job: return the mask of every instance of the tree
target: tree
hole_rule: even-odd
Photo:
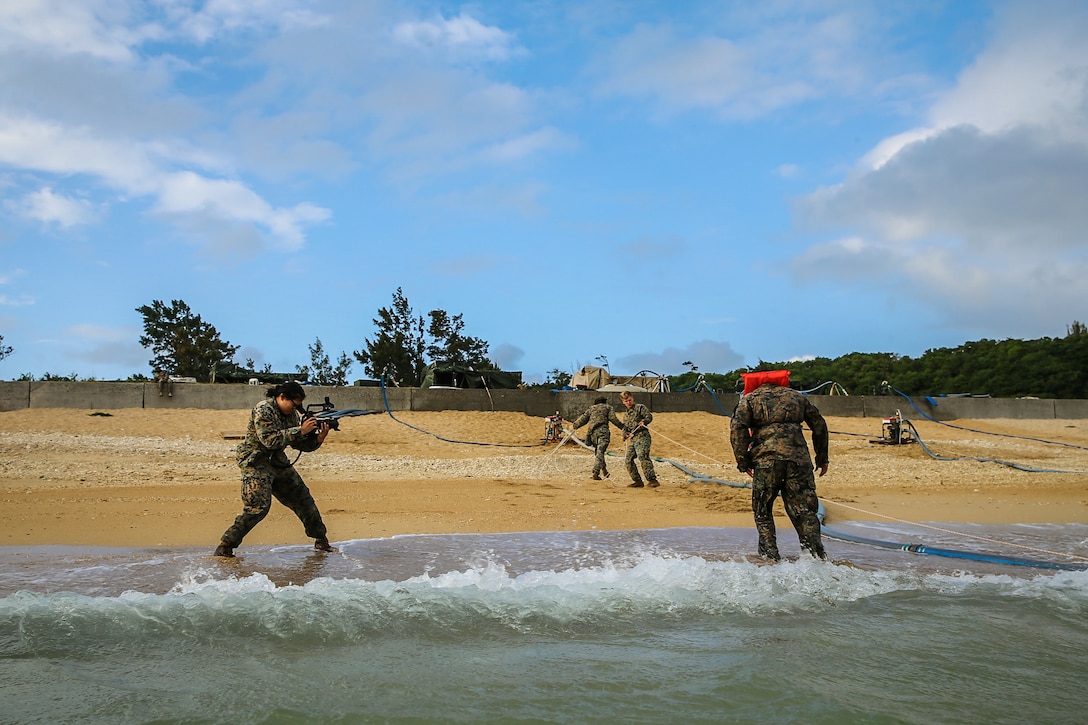
[[[331,363],[329,356],[324,351],[323,346],[319,338],[315,338],[315,343],[309,346],[311,357],[311,366],[296,366],[296,370],[306,378],[313,385],[345,386],[347,382],[347,375],[352,364],[346,353],[342,352],[335,367]]]
[[[174,299],[169,307],[159,300],[154,300],[151,306],[144,305],[136,309],[144,318],[144,334],[138,339],[141,345],[152,350],[155,356],[148,362],[153,369],[162,369],[176,375],[193,377],[202,382],[212,381],[216,366],[226,363],[233,366],[233,357],[239,348],[222,340],[218,331],[211,325],[192,312],[187,303]]]
[[[365,339],[366,349],[352,353],[364,367],[365,372],[373,378],[378,378],[387,373],[402,385],[418,386],[422,380],[426,366],[424,360],[425,343],[424,336],[424,322],[422,316],[416,318],[400,287],[393,295],[393,308],[379,308],[377,319],[372,320],[377,329],[377,336],[373,341]]]
[[[487,357],[488,343],[480,338],[464,336],[462,315],[451,316],[443,310],[433,310],[429,313],[430,324],[425,326],[423,315],[416,316],[402,290],[398,288],[394,294],[392,307],[379,309],[378,318],[373,320],[378,332],[374,339],[365,339],[365,349],[354,351],[355,358],[364,365],[365,373],[375,378],[389,373],[399,385],[418,386],[423,382],[430,361],[465,365],[479,369],[495,369],[495,365]]]
[[[432,310],[429,314],[431,321],[428,327],[428,333],[433,341],[427,346],[427,353],[433,362],[462,365],[478,369],[496,369],[495,365],[487,356],[489,344],[480,338],[463,336],[462,332],[464,325],[461,313],[452,317],[442,310]]]
[[[572,379],[572,375],[568,372],[556,368],[548,371],[548,377],[544,383],[546,387],[562,388],[569,385]]]
[[[11,346],[7,346],[3,344],[3,337],[4,336],[0,335],[0,360],[2,360],[8,356],[14,351]]]

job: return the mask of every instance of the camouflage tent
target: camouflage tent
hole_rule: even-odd
[[[670,392],[671,387],[666,377],[645,370],[636,375],[630,376],[611,375],[607,369],[591,366],[585,366],[574,375],[570,384],[574,389],[615,391],[620,390],[636,390],[640,389],[652,392]]]
[[[612,376],[612,385],[633,386],[651,392],[671,392],[671,387],[667,377],[645,370],[634,376]]]
[[[605,385],[608,385],[612,380],[610,373],[604,368],[592,366],[583,366],[572,378],[570,386],[575,389],[596,390]]]
[[[420,387],[425,388],[437,387],[444,388],[462,388],[518,389],[522,382],[522,373],[496,370],[476,370],[470,367],[450,364],[432,364],[429,368]]]

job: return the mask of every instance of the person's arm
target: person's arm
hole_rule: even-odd
[[[274,403],[270,405],[266,402],[256,406],[253,412],[254,433],[257,441],[265,449],[271,451],[281,451],[302,437],[301,429],[297,427],[285,426],[285,420],[275,407]]]
[[[750,447],[752,438],[750,426],[750,419],[749,412],[742,399],[735,410],[730,422],[730,442],[737,465],[739,471],[751,475],[752,467]]]
[[[815,466],[819,471],[820,476],[825,475],[829,467],[829,432],[825,420],[816,407],[806,398],[805,420],[811,431],[815,462]]]

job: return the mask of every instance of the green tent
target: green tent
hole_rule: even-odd
[[[520,387],[522,380],[522,373],[496,370],[477,370],[467,366],[448,364],[432,364],[428,369],[421,386],[423,388],[448,388],[465,389],[469,388],[514,389]]]
[[[252,380],[257,380],[259,384],[278,384],[293,380],[305,383],[305,378],[296,373],[286,373],[257,371],[244,368],[234,363],[220,363],[214,368],[211,382],[228,383],[246,383]]]

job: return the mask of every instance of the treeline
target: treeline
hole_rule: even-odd
[[[833,382],[852,395],[880,395],[896,390],[911,396],[938,395],[974,395],[1009,398],[1030,397],[1053,399],[1088,399],[1088,335],[1080,323],[1074,322],[1067,337],[997,341],[985,339],[950,348],[930,349],[917,359],[889,353],[852,353],[841,357],[789,362],[763,362],[751,369],[745,368],[721,375],[708,373],[702,377],[710,388],[739,392],[742,387],[741,372],[786,369],[791,372],[791,386],[805,391],[824,385],[817,393],[828,394]],[[699,383],[699,373],[692,371],[669,379],[673,390],[691,389]]]

